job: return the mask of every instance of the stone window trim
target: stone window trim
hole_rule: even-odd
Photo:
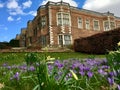
[[[110,24],[111,29],[115,29],[116,28],[116,24],[115,21],[111,21]]]
[[[43,29],[46,25],[46,16],[44,15],[45,16],[41,16],[41,26]]]
[[[72,35],[70,34],[58,34],[58,45],[64,46],[65,45],[71,45],[72,43]],[[67,38],[67,36],[68,36],[68,37]]]
[[[79,17],[77,18],[78,22],[78,28],[82,29],[83,27],[83,21],[82,17]]]
[[[99,20],[95,19],[93,21],[93,29],[97,31],[98,30],[100,30],[100,25]],[[94,23],[97,22],[97,24]],[[96,27],[97,25],[97,29]]]
[[[103,21],[103,25],[104,31],[108,31],[112,29],[116,28],[116,24],[115,21],[111,21],[109,22],[108,20],[104,20],[106,21]],[[108,26],[105,25],[105,23],[108,23]],[[109,26],[109,24],[110,24],[110,25]],[[114,24],[114,25],[113,26],[113,24]]]
[[[68,25],[66,26],[71,26],[71,20],[70,13],[64,12],[57,12],[56,17],[57,22],[57,26],[60,26],[58,25],[62,26],[66,25],[64,26]]]
[[[90,28],[90,21],[91,20],[87,19],[85,21],[85,27],[88,31]]]

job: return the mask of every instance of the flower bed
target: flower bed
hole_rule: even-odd
[[[118,51],[113,51],[109,53],[106,57],[106,59],[93,58],[79,59],[73,59],[75,58],[64,60],[55,60],[55,58],[51,58],[50,56],[44,57],[47,55],[39,57],[37,53],[27,53],[25,57],[25,61],[27,61],[22,63],[23,64],[11,65],[5,63],[1,66],[0,67],[0,77],[3,77],[1,78],[0,79],[0,89],[5,90],[120,90],[120,49],[116,50]],[[118,46],[120,46],[120,43],[118,43]],[[9,59],[14,59],[12,54],[13,57]]]
[[[76,59],[62,60],[64,61],[56,60],[54,61],[49,59],[51,59],[50,57],[45,60],[38,62],[31,63],[27,64],[25,63],[21,65],[13,65],[11,66],[6,63],[2,64],[4,65],[0,67],[1,69],[1,76],[2,78],[0,80],[1,83],[4,83],[4,87],[3,90],[15,89],[16,90],[33,90],[31,89],[38,90],[61,90],[69,90],[67,89],[74,90],[74,89],[81,90],[93,90],[110,89],[119,88],[120,90],[120,87],[115,77],[117,77],[117,76],[116,73],[111,71],[110,66],[108,66],[108,63],[106,59],[88,59],[80,60]],[[120,74],[120,72],[117,73],[118,74]]]

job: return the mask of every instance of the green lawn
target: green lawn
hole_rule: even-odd
[[[75,52],[44,52],[40,53],[37,53],[39,57],[40,56],[46,56],[44,57],[50,56],[56,59],[63,60],[71,58],[83,59],[84,58],[103,58],[106,56],[104,55],[93,55],[81,53]],[[26,53],[24,52],[22,53],[0,53],[0,65],[4,63],[5,62],[9,63],[10,64],[17,64],[18,62],[18,64],[24,61],[24,58]]]

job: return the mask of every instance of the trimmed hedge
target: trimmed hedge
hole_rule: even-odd
[[[77,52],[81,52],[95,54],[104,54],[108,52],[108,51],[115,50],[117,46],[117,44],[120,40],[120,28],[118,28],[113,30],[102,32],[104,33],[99,33],[92,36],[91,36],[84,38],[75,39],[74,42],[74,50]]]
[[[0,42],[0,49],[10,49],[11,48],[8,42]]]

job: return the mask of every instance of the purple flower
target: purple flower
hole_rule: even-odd
[[[120,90],[120,85],[117,86],[118,90]]]
[[[102,75],[107,75],[107,71],[106,73],[103,69],[99,69],[98,72],[99,73]]]
[[[109,69],[110,67],[106,65],[104,65],[100,68],[105,69]]]
[[[7,63],[5,63],[4,62],[3,67],[6,67],[7,65]]]
[[[11,66],[7,66],[7,69],[10,70],[11,68]]]
[[[55,66],[56,66],[60,69],[64,66],[61,62],[57,60],[56,62],[55,60]]]
[[[67,74],[68,77],[72,77],[72,74],[70,73]]]
[[[48,65],[48,69],[51,71],[54,67],[52,65]]]
[[[30,71],[34,71],[35,69],[35,67],[34,66],[30,66],[29,69]]]
[[[79,71],[79,72],[83,77],[85,74],[85,72],[83,71]]]
[[[113,70],[114,77],[115,76],[117,76],[117,71]]]
[[[86,67],[88,66],[84,67],[84,69],[85,71],[89,71],[90,69],[90,67]]]
[[[85,68],[83,64],[79,66],[80,71],[84,71],[84,67]]]
[[[20,66],[18,67],[22,70],[27,70],[27,66]]]
[[[19,80],[19,73],[17,71],[14,76],[14,79]]]
[[[113,85],[114,83],[114,79],[109,77],[108,76],[108,81],[110,85]]]
[[[110,72],[109,75],[109,77],[113,77],[114,76],[114,72]]]
[[[96,64],[96,61],[91,59],[89,59],[85,62],[89,65],[92,66]]]
[[[94,74],[90,71],[88,71],[87,74],[90,79],[93,75]]]
[[[75,61],[74,63],[73,61],[72,68],[72,69],[77,68],[82,65],[81,64],[79,61]]]

